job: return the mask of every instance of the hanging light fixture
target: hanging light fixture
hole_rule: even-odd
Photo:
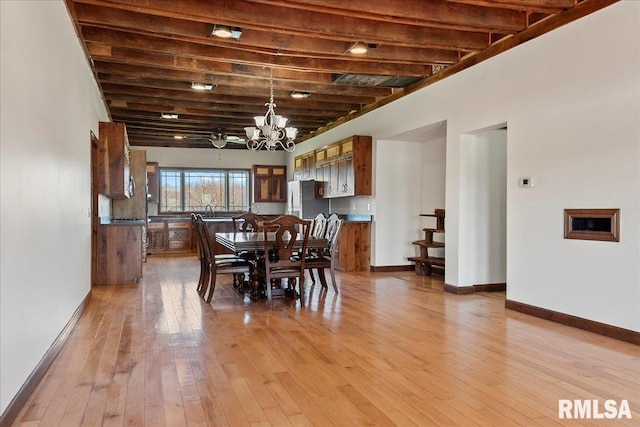
[[[223,129],[218,128],[216,133],[212,133],[209,138],[209,140],[215,148],[221,149],[225,147],[226,147],[228,140],[226,134],[221,130]]]
[[[258,151],[264,147],[268,151],[275,151],[279,146],[287,152],[291,152],[295,150],[295,140],[298,130],[292,127],[286,127],[288,119],[282,116],[275,114],[275,107],[273,89],[273,73],[271,69],[270,84],[270,98],[269,102],[265,104],[267,111],[264,116],[254,116],[255,126],[244,127],[248,139],[246,144],[248,148],[254,151]]]

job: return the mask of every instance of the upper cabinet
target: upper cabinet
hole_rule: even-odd
[[[99,127],[100,154],[99,169],[99,193],[115,199],[122,198],[129,198],[133,192],[133,188],[134,184],[130,172],[130,149],[126,129],[124,123],[100,122]]]
[[[316,180],[324,181],[323,197],[327,198],[368,195],[372,195],[372,137],[355,135],[354,136],[332,144],[314,152]]]
[[[159,189],[158,178],[159,180],[158,171],[158,162],[149,162],[146,164],[147,184],[148,201],[154,203],[159,203]]]
[[[287,192],[286,186],[287,182],[286,166],[258,165],[253,165],[254,183],[254,202],[286,202]]]
[[[295,157],[294,164],[294,180],[312,180],[316,179],[315,156],[315,152],[309,152]]]
[[[130,169],[131,181],[133,184],[131,193],[129,198],[123,198],[112,200],[112,217],[122,219],[141,219],[147,217],[147,195],[145,185],[147,177],[146,170],[146,150],[131,150],[130,155]]]

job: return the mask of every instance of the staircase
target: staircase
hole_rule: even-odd
[[[408,260],[414,262],[416,274],[421,275],[431,275],[434,271],[444,275],[445,262],[445,258],[434,256],[433,249],[438,248],[445,248],[444,241],[433,241],[434,234],[444,235],[444,227],[445,209],[435,209],[433,214],[420,214],[420,216],[427,217],[432,217],[436,218],[436,228],[424,228],[424,239],[412,242],[412,244],[420,246],[420,256],[409,257]]]

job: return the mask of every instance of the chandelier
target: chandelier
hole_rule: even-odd
[[[286,127],[288,119],[280,115],[276,115],[274,110],[276,106],[274,102],[272,70],[270,80],[270,98],[269,102],[265,104],[267,111],[264,116],[254,116],[255,126],[244,127],[248,139],[246,144],[248,148],[254,151],[258,151],[264,147],[268,151],[275,151],[279,146],[287,152],[291,152],[295,150],[295,140],[298,130],[292,127]]]

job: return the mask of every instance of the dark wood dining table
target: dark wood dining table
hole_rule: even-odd
[[[264,236],[263,232],[227,232],[225,233],[215,233],[215,240],[221,245],[235,253],[245,252],[249,251],[254,252],[264,252]],[[328,243],[327,239],[323,238],[316,238],[309,236],[307,243],[307,248],[322,248],[327,247]],[[271,232],[266,234],[268,241],[273,243],[270,245],[275,249],[275,232]],[[303,241],[299,238],[294,247],[301,247]]]
[[[215,234],[215,241],[232,252],[236,254],[251,252],[255,253],[257,261],[264,253],[264,232],[220,232]],[[252,300],[259,300],[265,298],[265,278],[260,275],[256,264],[254,265],[249,281],[246,285],[244,290],[248,290],[249,296]],[[319,249],[326,248],[328,244],[327,238],[316,238],[309,236],[307,243],[307,249]],[[275,249],[275,232],[268,232],[267,239],[271,248]],[[272,289],[271,293],[273,297],[287,295],[286,289]],[[302,246],[302,240],[298,239],[294,244],[294,248]]]

